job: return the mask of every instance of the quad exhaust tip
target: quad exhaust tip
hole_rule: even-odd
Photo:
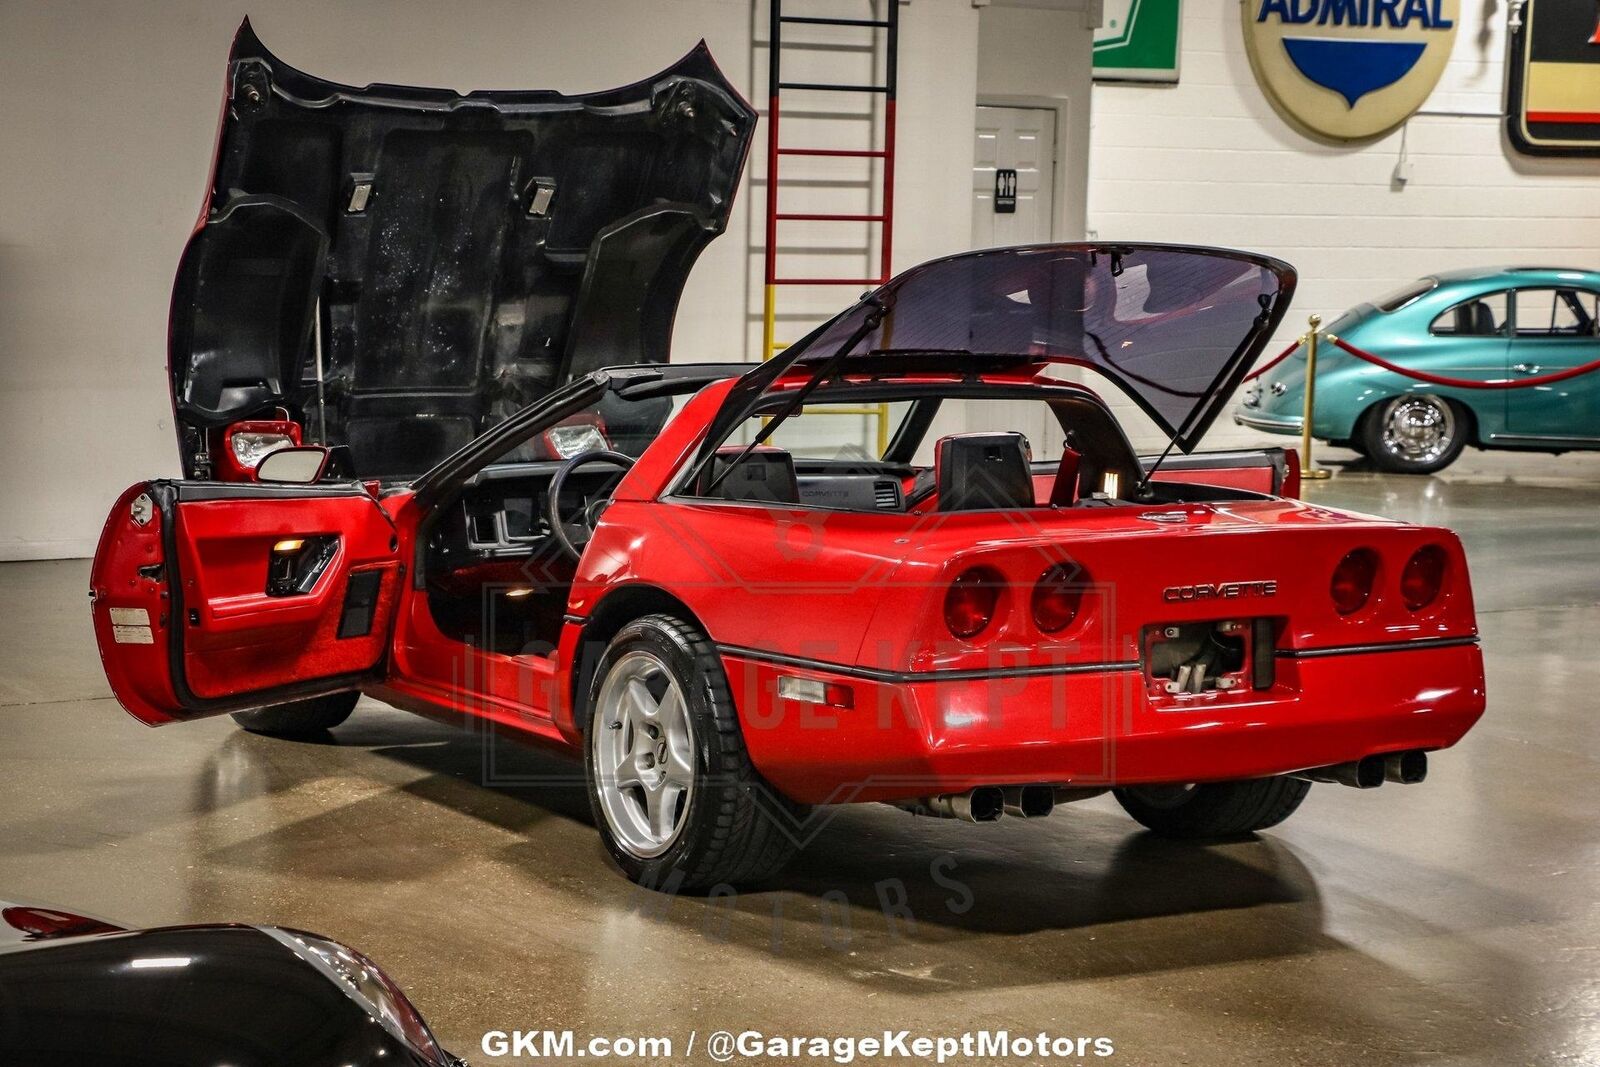
[[[1037,785],[1007,787],[1003,789],[1004,811],[1007,815],[1023,818],[1042,818],[1051,814],[1055,805],[1055,790],[1053,786]]]
[[[896,802],[895,806],[914,814],[977,823],[997,821],[1005,811],[1005,795],[999,787],[984,785],[963,793],[943,794]]]
[[[1426,780],[1428,765],[1427,754],[1420,749],[1404,752],[1391,754],[1385,757],[1385,777],[1387,781],[1402,784],[1419,784]]]
[[[1051,814],[1057,801],[1056,786],[1041,784],[1019,786],[983,786],[961,793],[944,794],[894,802],[894,806],[915,814],[978,823],[993,822],[1005,815],[1028,819],[1042,818]]]
[[[1308,781],[1340,784],[1360,789],[1374,789],[1388,782],[1403,784],[1421,784],[1427,777],[1427,754],[1422,750],[1411,750],[1404,752],[1371,756],[1355,761],[1300,772],[1292,776]]]

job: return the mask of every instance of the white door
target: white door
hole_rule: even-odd
[[[1052,239],[1054,174],[1055,111],[1048,109],[1013,107],[979,106],[976,110],[976,147],[972,189],[974,205],[971,245],[976,248],[1047,242]],[[996,210],[997,171],[1015,171],[1015,202],[1013,211]]]
[[[972,189],[973,199],[972,247],[979,248],[1049,242],[1052,238],[1054,174],[1055,111],[1049,109],[981,106],[977,108],[976,147]],[[1024,432],[1036,457],[1059,456],[1062,445],[1060,426],[1041,404],[1018,401],[989,401],[942,407],[931,438],[943,433],[989,431],[1001,428]],[[1015,170],[1015,211],[996,212],[996,171]]]

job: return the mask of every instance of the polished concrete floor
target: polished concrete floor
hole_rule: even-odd
[[[1351,468],[1307,492],[1312,500],[1456,527],[1469,547],[1489,668],[1490,712],[1460,747],[1437,757],[1426,785],[1366,793],[1319,785],[1293,820],[1257,839],[1197,849],[1153,840],[1104,799],[1063,809],[1048,821],[975,827],[918,820],[881,806],[842,810],[775,886],[731,899],[665,899],[634,889],[606,864],[567,765],[367,703],[323,745],[245,735],[225,719],[150,731],[127,718],[107,695],[88,626],[85,562],[7,564],[0,578],[0,894],[70,905],[140,925],[231,920],[312,928],[362,947],[399,979],[448,1045],[479,1063],[485,1029],[568,1028],[605,1034],[705,1034],[716,1029],[857,1035],[903,1028],[938,1034],[983,1027],[1112,1038],[1125,1064],[1580,1064],[1600,1062],[1600,502],[1600,458],[1470,456],[1440,479],[1389,478]]]

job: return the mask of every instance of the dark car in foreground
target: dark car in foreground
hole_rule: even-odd
[[[20,903],[0,903],[0,1063],[10,1067],[149,1067],[374,1067],[461,1067],[463,1062],[441,1049],[424,1020],[386,973],[361,953],[317,934],[268,926],[216,924],[134,929],[56,908]]]

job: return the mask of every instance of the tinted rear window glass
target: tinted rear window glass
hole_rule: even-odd
[[[1229,251],[1158,246],[1095,247],[1066,245],[987,250],[930,262],[902,274],[875,293],[886,309],[878,326],[857,337],[871,313],[866,304],[858,305],[785,353],[786,358],[823,360],[855,337],[850,353],[941,352],[1017,355],[1088,367],[1125,388],[1170,433],[1178,433],[1216,401],[1216,386],[1243,357],[1242,346],[1270,321],[1294,276],[1286,266]]]

